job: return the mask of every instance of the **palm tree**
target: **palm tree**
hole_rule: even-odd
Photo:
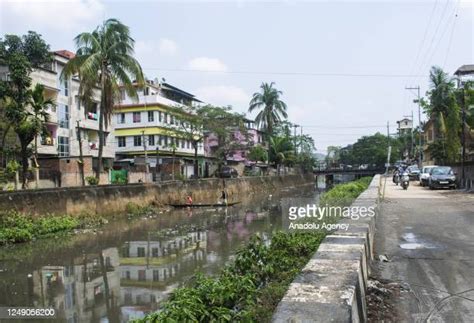
[[[429,93],[429,104],[426,109],[426,111],[430,117],[435,120],[435,138],[438,142],[432,149],[443,147],[443,151],[438,153],[437,156],[444,154],[446,161],[452,162],[458,159],[460,143],[459,133],[461,126],[460,113],[460,109],[456,101],[455,88],[454,80],[445,72],[440,67],[432,66],[430,73],[430,84],[431,90]]]
[[[287,118],[287,107],[286,103],[279,99],[283,93],[272,86],[276,83],[272,82],[273,83],[262,83],[260,87],[261,91],[254,93],[249,105],[249,112],[252,112],[257,109],[261,109],[260,110],[255,119],[259,127],[261,127],[266,133],[268,137],[272,136],[274,125],[281,122],[282,118]]]
[[[46,124],[49,120],[49,115],[47,111],[49,108],[55,105],[54,101],[51,99],[46,99],[44,96],[44,86],[40,84],[36,84],[31,92],[31,96],[29,102],[30,107],[31,105],[33,116],[33,120],[36,124],[36,128],[41,131],[43,134],[47,134]],[[37,160],[38,156],[38,136],[41,132],[39,131],[35,135],[34,141],[35,155],[34,154],[35,161],[35,166],[38,166]]]
[[[277,167],[278,176],[280,173],[280,166],[286,162],[293,157],[294,150],[291,141],[290,137],[270,137],[270,159],[274,161]]]
[[[79,34],[75,39],[77,49],[75,57],[68,62],[63,71],[63,79],[76,74],[80,80],[79,97],[85,105],[91,104],[93,100],[93,94],[96,87],[100,88],[99,135],[98,163],[95,177],[99,180],[103,162],[102,160],[104,141],[104,125],[107,129],[113,110],[114,104],[119,101],[119,87],[123,87],[130,98],[137,98],[135,83],[142,87],[144,78],[141,66],[133,56],[134,52],[134,40],[131,38],[129,28],[116,19],[108,19],[93,31]]]
[[[46,99],[44,95],[44,86],[40,84],[36,84],[34,88],[30,92],[30,96],[29,105],[31,106],[33,117],[33,122],[37,130],[34,137],[34,152],[35,174],[35,185],[38,189],[39,181],[38,146],[38,136],[40,133],[44,135],[48,133],[48,129],[46,128],[46,124],[49,120],[49,115],[47,109],[55,105],[54,101],[51,99]]]

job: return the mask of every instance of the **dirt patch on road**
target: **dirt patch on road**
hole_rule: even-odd
[[[368,282],[366,296],[367,312],[368,322],[399,322],[395,304],[395,300],[400,297],[400,294],[403,288],[399,283],[374,279],[370,278]]]

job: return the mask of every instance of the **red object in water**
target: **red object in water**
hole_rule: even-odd
[[[186,204],[188,205],[192,205],[193,203],[192,197],[191,196],[187,196],[186,200]]]

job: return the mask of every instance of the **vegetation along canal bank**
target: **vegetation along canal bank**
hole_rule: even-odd
[[[327,233],[323,231],[308,233],[285,233],[280,231],[274,234],[269,241],[261,236],[254,236],[247,245],[238,251],[234,261],[224,267],[218,275],[210,277],[198,273],[187,285],[176,290],[164,304],[160,310],[145,317],[141,322],[182,321],[246,321],[265,322],[270,320],[274,310],[285,293],[289,285],[315,252]],[[367,188],[370,182],[371,178],[363,178],[356,181],[336,186],[321,196],[320,203],[336,206],[346,205],[352,201]]]

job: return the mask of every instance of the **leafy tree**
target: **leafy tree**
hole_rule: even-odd
[[[31,153],[29,146],[40,131],[41,125],[38,118],[34,118],[28,109],[31,103],[33,93],[30,89],[32,81],[30,75],[33,69],[51,61],[51,56],[49,52],[49,45],[46,44],[39,34],[30,31],[25,35],[21,37],[14,35],[6,35],[4,39],[0,39],[0,65],[6,66],[8,73],[8,79],[0,81],[0,103],[4,109],[4,115],[8,124],[15,132],[20,142],[20,150],[22,165],[22,187],[26,189],[26,175],[28,168],[28,160]]]
[[[371,165],[375,164],[378,167],[383,167],[387,161],[388,145],[388,139],[385,135],[378,133],[370,136],[364,136],[358,139],[356,143],[343,148],[339,151],[340,161],[342,164],[353,165],[367,164]],[[400,142],[396,140],[391,140],[392,152],[390,162],[395,162],[399,155],[400,147]]]
[[[254,93],[249,105],[249,112],[253,112],[255,110],[260,110],[257,115],[255,120],[259,126],[265,131],[268,137],[273,135],[274,126],[283,120],[283,118],[287,119],[287,105],[280,98],[283,92],[274,88],[274,82],[269,83],[262,83],[260,87],[261,91]]]
[[[341,147],[339,146],[328,146],[327,150],[327,154],[325,160],[327,167],[330,168],[335,167],[338,163],[339,165],[341,154]]]
[[[247,157],[248,157],[249,160],[258,162],[259,161],[266,162],[268,158],[267,157],[267,151],[261,145],[257,145],[253,147],[252,147],[249,152]]]
[[[144,83],[144,78],[141,66],[134,57],[134,41],[130,34],[129,28],[116,19],[108,19],[91,32],[84,32],[75,37],[75,42],[77,47],[76,56],[68,62],[63,71],[62,78],[67,78],[75,74],[80,78],[79,96],[86,105],[92,103],[94,90],[97,85],[101,89],[99,119],[99,140],[98,163],[96,171],[96,178],[100,178],[103,163],[104,129],[109,124],[115,103],[119,102],[119,87],[123,87],[129,96],[133,98],[137,98],[135,82],[141,87]]]
[[[205,105],[206,106],[179,108],[181,107],[174,107],[174,113],[179,122],[179,127],[176,131],[180,136],[190,140],[195,151],[195,174],[198,174],[198,159],[197,155],[198,145],[203,141],[205,136],[215,136],[218,144],[213,148],[212,153],[216,157],[219,170],[225,163],[230,154],[238,150],[246,148],[248,137],[248,132],[245,127],[244,116],[233,112],[230,106],[224,107]]]

